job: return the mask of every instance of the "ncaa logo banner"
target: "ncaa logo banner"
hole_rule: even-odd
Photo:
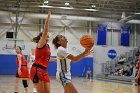
[[[117,53],[114,49],[110,49],[108,52],[108,56],[111,60],[112,59],[116,58],[117,54]]]

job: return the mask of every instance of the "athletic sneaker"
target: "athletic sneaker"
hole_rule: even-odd
[[[33,87],[33,93],[36,93],[37,92],[35,87],[34,89]]]

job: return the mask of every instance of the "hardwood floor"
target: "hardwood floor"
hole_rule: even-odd
[[[109,82],[98,80],[93,80],[93,81],[82,79],[84,78],[73,77],[72,81],[75,86],[77,89],[79,93],[137,93],[137,87],[129,84],[123,84],[119,83]],[[0,93],[14,93],[14,84],[15,76],[13,75],[0,75]],[[55,79],[55,77],[51,77],[51,93],[63,93],[63,88]],[[21,80],[19,83],[19,91],[20,89],[19,93],[24,93],[23,90],[23,86]],[[32,86],[32,82],[30,82],[29,89],[29,93],[33,93],[32,90],[33,89]]]

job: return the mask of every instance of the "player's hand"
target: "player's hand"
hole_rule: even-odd
[[[21,73],[22,73],[20,69],[18,69],[18,74],[21,75]]]
[[[93,47],[93,44],[90,45],[85,48],[86,51],[90,52]]]
[[[93,47],[94,43],[90,44],[92,45],[87,46],[88,49],[91,49]]]
[[[50,18],[51,12],[50,8],[49,10],[48,8],[48,18]]]
[[[91,47],[86,48],[84,52],[85,57],[86,56],[90,55],[93,51],[92,48],[94,46],[89,46]]]

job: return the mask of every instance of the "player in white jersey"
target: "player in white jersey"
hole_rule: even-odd
[[[76,62],[89,54],[91,49],[93,46],[92,44],[90,47],[86,48],[84,52],[76,56],[72,55],[67,49],[67,42],[68,42],[65,36],[61,35],[57,35],[53,40],[52,42],[57,50],[57,68],[56,79],[63,85],[64,89],[64,93],[78,93],[78,92],[74,86],[71,81],[70,65],[71,60],[72,61]]]
[[[28,56],[27,59],[29,66],[30,69],[35,59],[35,48],[33,48],[32,47],[31,52]]]
[[[29,75],[30,73],[30,68],[31,68],[33,63],[35,60],[35,48],[32,48],[31,51],[32,52],[28,55],[27,60],[29,67]],[[36,93],[36,90],[34,84],[33,87],[33,93]]]

